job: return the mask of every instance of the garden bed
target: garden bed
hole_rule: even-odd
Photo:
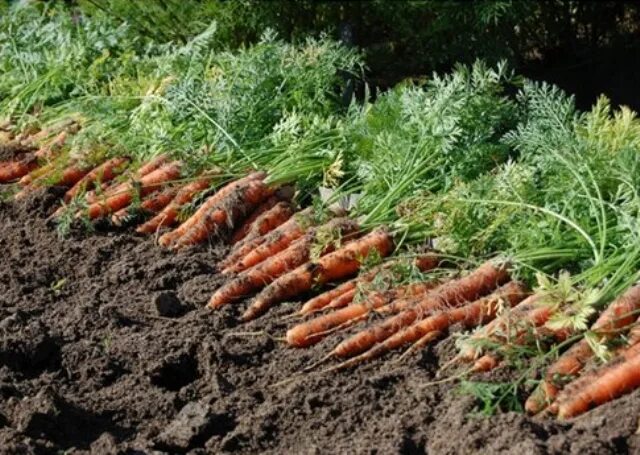
[[[46,220],[57,204],[61,193],[53,188],[34,193],[21,202],[0,202],[0,245],[4,253],[0,265],[0,440],[4,453],[53,453],[64,450],[115,453],[135,450],[204,453],[234,452],[321,453],[327,452],[392,453],[626,453],[640,450],[639,422],[640,390],[565,423],[542,417],[532,419],[512,411],[489,417],[474,415],[478,403],[471,395],[460,394],[456,381],[434,384],[437,370],[454,355],[453,336],[416,355],[397,361],[397,353],[339,373],[297,373],[322,357],[337,340],[330,338],[309,349],[294,350],[280,341],[288,324],[285,318],[296,306],[284,304],[249,324],[239,323],[239,305],[228,305],[215,312],[203,307],[212,292],[224,280],[214,270],[226,247],[207,245],[176,253],[160,249],[152,239],[110,229],[89,233],[79,230],[63,240]],[[493,375],[508,376],[509,371],[496,371]]]

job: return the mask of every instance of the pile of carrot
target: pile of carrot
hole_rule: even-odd
[[[281,302],[298,300],[317,289],[336,284],[304,302],[294,315],[302,320],[286,331],[286,344],[301,349],[317,343],[328,336],[348,333],[324,358],[341,360],[330,369],[344,369],[404,347],[410,353],[446,336],[452,326],[477,330],[451,363],[467,363],[469,373],[488,372],[504,363],[500,349],[482,349],[482,344],[526,345],[532,337],[562,342],[577,334],[568,329],[549,329],[546,324],[553,315],[553,306],[539,305],[540,295],[530,294],[523,284],[510,279],[507,263],[486,262],[468,274],[444,280],[436,277],[381,289],[368,289],[377,278],[390,271],[396,259],[362,272],[361,268],[371,253],[383,259],[395,252],[393,237],[384,227],[365,233],[356,221],[340,215],[320,221],[311,209],[295,211],[292,189],[268,185],[265,172],[254,172],[221,185],[218,171],[203,172],[194,178],[184,178],[184,165],[162,154],[134,168],[129,157],[116,157],[90,164],[66,158],[60,152],[75,123],[59,131],[40,132],[18,139],[26,147],[9,160],[0,163],[0,182],[18,185],[17,199],[46,184],[66,187],[62,205],[54,214],[59,217],[72,210],[75,217],[85,216],[92,220],[107,218],[117,226],[142,218],[136,232],[148,235],[164,231],[157,241],[163,247],[178,250],[214,239],[225,238],[231,247],[227,257],[218,264],[219,272],[230,279],[213,293],[207,306],[214,309],[248,299],[241,316],[244,321],[254,319]],[[640,387],[640,286],[634,286],[605,309],[589,330],[605,343],[627,334],[622,347],[616,348],[612,362],[598,366],[587,338],[579,339],[551,364],[524,406],[529,414],[550,413],[568,419]],[[442,260],[435,252],[415,257],[412,265],[425,274],[442,267]],[[183,216],[198,198],[202,202],[185,220]]]

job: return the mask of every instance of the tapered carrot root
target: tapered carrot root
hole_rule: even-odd
[[[281,224],[293,214],[292,208],[288,202],[292,196],[292,192],[280,189],[274,195],[258,206],[254,212],[250,214],[234,232],[231,238],[230,243],[234,245],[250,236],[249,238],[263,235]],[[283,213],[280,215],[273,215]]]
[[[310,220],[310,210],[303,213],[299,213],[270,233],[249,243],[245,244],[221,263],[223,273],[238,273],[248,269],[256,265],[289,246],[292,242],[303,236],[307,229],[307,224]],[[237,261],[229,262],[237,257]],[[252,247],[255,243],[259,244]]]
[[[262,172],[254,172],[240,179],[230,182],[219,190],[205,201],[191,217],[175,229],[162,235],[158,240],[159,244],[166,247],[170,247],[176,242],[192,228],[197,225],[224,200],[239,188],[244,187],[250,182],[256,180],[263,180],[267,175]]]
[[[414,283],[409,285],[381,292],[370,293],[363,302],[351,304],[345,307],[319,316],[306,322],[297,325],[287,331],[287,342],[291,345],[297,347],[305,347],[316,343],[329,334],[348,327],[366,318],[369,313],[375,309],[381,307],[398,298],[411,296],[412,298],[424,295],[438,285],[438,281]]]
[[[133,178],[141,178],[157,170],[165,165],[169,162],[169,156],[165,154],[160,154],[149,161],[141,165],[136,171]]]
[[[42,175],[36,179],[28,186],[15,195],[15,199],[21,199],[33,190],[46,185],[57,186],[63,186],[68,187],[73,185],[88,173],[88,169],[87,168],[72,164],[64,169],[60,172],[55,170],[50,171]]]
[[[216,205],[196,219],[194,225],[190,228],[173,243],[172,248],[176,249],[196,245],[205,241],[213,235],[218,235],[224,228],[232,228],[236,222],[273,194],[275,189],[265,184],[263,180],[256,179],[240,186],[226,196]]]
[[[243,237],[241,241],[237,242],[238,245],[247,242],[265,235],[284,223],[291,218],[295,212],[290,203],[284,201],[279,203],[256,218],[249,228],[247,235]]]
[[[475,373],[479,373],[486,372],[490,371],[494,369],[498,366],[500,361],[498,357],[497,357],[492,354],[485,354],[477,360],[474,363],[470,371],[470,372]]]
[[[525,408],[531,415],[539,412],[555,399],[563,384],[569,381],[576,376],[593,356],[593,352],[587,340],[583,338],[561,355],[548,369],[543,380],[538,387],[525,403]],[[604,339],[608,339],[615,335],[618,330],[633,323],[636,316],[635,312],[640,309],[640,286],[634,286],[609,305],[592,326],[591,331],[600,334]]]
[[[38,167],[36,160],[22,160],[20,161],[12,161],[0,163],[0,183],[9,183],[15,180],[19,179]]]
[[[139,180],[137,184],[126,184],[120,192],[107,197],[103,200],[93,204],[88,207],[88,215],[90,219],[95,219],[117,211],[131,203],[137,186],[141,197],[143,197],[157,190],[164,184],[180,177],[181,167],[181,163],[176,161],[168,164],[146,175]]]
[[[348,362],[348,366],[352,366],[358,363],[375,358],[385,353],[398,348],[406,344],[416,342],[432,332],[442,332],[448,329],[452,324],[459,323],[468,327],[481,324],[495,317],[499,305],[505,304],[511,307],[526,297],[526,291],[522,284],[511,282],[500,288],[489,296],[460,307],[438,311],[431,315],[404,329],[397,332],[358,356],[355,357]]]
[[[591,408],[600,405],[632,391],[640,387],[640,349],[632,351],[634,355],[629,355],[628,358],[621,357],[611,365],[604,368],[599,375],[590,378],[580,387],[567,387],[567,393],[558,398],[558,418],[565,419],[577,416],[587,411]]]
[[[244,320],[250,320],[265,312],[270,306],[309,291],[315,285],[322,285],[332,281],[340,280],[353,275],[360,269],[360,260],[371,252],[376,250],[383,258],[393,251],[393,241],[390,235],[383,229],[378,229],[357,240],[348,243],[342,248],[319,259],[317,263],[311,263],[303,265],[276,280],[261,292],[242,316]]]
[[[349,220],[343,218],[332,220],[323,227],[310,229],[307,234],[294,242],[287,248],[269,259],[243,272],[215,292],[210,301],[208,307],[217,308],[238,299],[264,287],[286,273],[305,263],[309,260],[312,246],[316,239],[319,231],[324,227],[330,230],[337,230],[338,234],[347,239],[357,233],[357,225]],[[335,243],[331,242],[324,246],[321,256],[335,250]]]
[[[155,216],[140,226],[135,230],[139,233],[150,234],[155,232],[162,227],[174,225],[179,215],[181,208],[192,201],[197,195],[209,187],[211,183],[211,176],[205,176],[185,185],[178,190],[174,199]]]
[[[117,157],[108,160],[96,167],[84,176],[67,191],[64,196],[64,201],[68,203],[81,192],[92,189],[96,184],[110,181],[117,175],[123,171],[125,166],[130,162],[129,158],[125,157]]]
[[[168,188],[156,194],[151,195],[140,203],[140,206],[135,208],[130,206],[122,208],[113,214],[110,221],[115,225],[120,226],[129,219],[136,213],[149,214],[156,214],[167,206],[175,196],[178,189],[174,187],[172,188]]]
[[[370,282],[382,270],[396,262],[392,262],[376,267],[364,274],[346,282],[307,301],[297,313],[302,316],[313,313],[330,305],[334,307],[334,302],[337,302],[340,296],[347,294],[354,290],[358,284]],[[437,255],[431,254],[427,254],[416,257],[415,264],[419,271],[427,271],[433,269],[439,265],[440,259]]]
[[[343,341],[332,351],[333,355],[340,357],[351,357],[367,350],[388,338],[401,329],[424,317],[427,312],[448,307],[452,307],[477,298],[491,291],[501,284],[508,280],[508,274],[505,266],[498,266],[488,261],[468,276],[444,284],[430,292],[412,306],[378,324]]]
[[[239,267],[237,263],[244,259],[244,258],[255,249],[278,241],[282,235],[292,229],[295,229],[300,232],[299,238],[304,232],[306,226],[311,223],[311,216],[312,212],[311,208],[306,208],[300,212],[296,213],[286,221],[270,232],[259,237],[244,240],[234,245],[227,257],[218,264],[217,269],[225,273],[236,273],[244,270]]]

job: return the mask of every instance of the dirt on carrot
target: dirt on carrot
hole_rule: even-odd
[[[476,399],[459,393],[455,382],[434,384],[437,369],[457,353],[451,336],[399,362],[401,351],[344,372],[296,374],[318,360],[336,344],[332,336],[305,350],[286,349],[278,339],[292,323],[284,318],[300,307],[299,303],[283,303],[252,323],[240,324],[238,317],[243,305],[228,305],[214,313],[203,306],[213,291],[227,278],[215,273],[216,262],[226,254],[226,247],[202,245],[177,254],[156,246],[152,237],[104,230],[97,224],[94,234],[74,229],[70,238],[59,240],[55,228],[47,224],[47,216],[56,209],[64,188],[39,189],[20,202],[0,202],[0,246],[4,252],[0,268],[0,445],[3,453],[193,453],[368,453],[372,446],[380,453],[602,454],[637,453],[640,449],[638,426],[640,390],[567,422],[509,412],[489,417],[475,417]]]

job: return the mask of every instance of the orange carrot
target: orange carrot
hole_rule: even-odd
[[[341,357],[350,357],[361,353],[388,338],[401,329],[424,317],[426,312],[445,307],[457,306],[467,301],[475,299],[491,291],[501,284],[508,280],[508,274],[505,266],[497,266],[490,262],[487,262],[466,277],[448,282],[427,293],[424,297],[408,308],[378,324],[343,341],[332,351],[333,355]]]
[[[245,238],[249,233],[255,221],[269,211],[279,204],[287,208],[289,205],[286,201],[282,201],[281,197],[277,192],[261,204],[251,213],[233,233],[230,242],[232,244],[236,244]]]
[[[626,359],[623,355],[610,365],[601,370],[598,374],[591,376],[575,385],[567,388],[567,392],[558,397],[558,418],[565,419],[574,417],[587,411],[591,408],[600,405],[632,391],[640,386],[640,349],[633,349]]]
[[[239,186],[229,194],[221,199],[215,206],[198,216],[192,227],[187,230],[173,243],[172,248],[177,249],[202,243],[212,235],[217,235],[224,227],[231,227],[242,217],[272,195],[275,189],[265,184],[263,180],[256,179]]]
[[[126,157],[117,157],[108,160],[93,169],[71,187],[64,195],[64,201],[68,203],[78,194],[83,191],[90,189],[96,184],[110,181],[123,170],[130,160]]]
[[[352,366],[361,362],[375,358],[387,352],[398,348],[406,344],[416,342],[431,332],[441,332],[447,330],[452,324],[459,323],[466,326],[473,326],[481,324],[495,317],[498,306],[504,303],[511,307],[526,297],[526,291],[522,284],[511,282],[494,291],[491,295],[460,307],[441,310],[397,332],[358,356],[354,357],[342,366]]]
[[[270,209],[256,217],[250,226],[249,226],[247,234],[239,241],[234,244],[240,246],[264,235],[270,232],[290,219],[294,212],[294,210],[290,203],[282,201],[278,203]]]
[[[180,177],[181,167],[181,163],[177,161],[164,165],[164,166],[146,175],[133,184],[126,184],[125,188],[120,192],[107,197],[103,200],[90,205],[88,208],[88,215],[90,219],[95,219],[116,211],[130,204],[133,200],[134,192],[138,187],[141,198],[157,190],[164,184]]]
[[[415,297],[423,295],[437,286],[437,281],[414,283],[409,285],[381,292],[370,293],[363,302],[351,304],[343,308],[327,313],[295,326],[287,331],[286,339],[289,344],[296,347],[306,347],[316,343],[329,334],[352,325],[361,320],[365,319],[372,310],[383,306],[401,296],[411,296]]]
[[[165,154],[160,154],[149,161],[141,165],[136,171],[133,178],[141,178],[147,175],[163,166],[169,162],[169,157]]]
[[[540,411],[555,398],[564,383],[576,376],[582,369],[588,360],[592,359],[593,353],[587,340],[583,338],[561,355],[548,369],[543,380],[525,403],[525,409],[531,414],[535,414]],[[618,330],[632,324],[636,316],[634,313],[640,309],[640,286],[634,286],[609,305],[591,327],[591,331],[600,335],[605,339],[610,339]]]
[[[310,263],[303,265],[280,277],[261,292],[241,317],[245,320],[250,320],[263,313],[274,304],[296,296],[311,289],[315,285],[321,285],[353,275],[360,269],[360,260],[371,252],[376,250],[383,258],[393,251],[393,241],[390,235],[383,229],[378,229],[363,237],[348,243],[342,248],[319,259],[317,263]]]
[[[396,263],[395,261],[375,267],[364,274],[346,282],[335,288],[325,292],[311,299],[302,306],[298,313],[302,315],[310,314],[326,307],[334,302],[341,296],[355,289],[358,284],[372,281],[380,271]],[[422,272],[436,268],[440,261],[439,256],[432,254],[425,254],[416,258],[415,263],[416,267]]]
[[[140,206],[136,208],[130,206],[122,208],[113,214],[111,218],[112,223],[118,226],[122,225],[126,220],[130,218],[136,213],[149,214],[153,214],[157,213],[169,204],[176,194],[178,188],[170,187],[158,193],[151,195],[140,203]]]
[[[0,183],[9,183],[22,177],[38,167],[37,161],[33,160],[22,160],[20,161],[12,161],[0,163]]]
[[[310,221],[310,209],[293,217],[283,224],[266,235],[255,240],[258,245],[252,246],[254,242],[249,242],[230,255],[235,258],[248,249],[245,255],[239,257],[238,261],[231,264],[222,270],[222,273],[239,273],[256,265],[289,246],[294,241],[303,236],[308,228],[304,225]],[[226,264],[229,258],[222,262]]]
[[[179,189],[174,199],[155,216],[145,223],[139,226],[136,230],[139,233],[151,234],[155,232],[163,226],[170,226],[174,224],[178,217],[180,209],[185,205],[191,202],[196,195],[209,187],[211,183],[211,176],[205,176],[185,185]]]
[[[229,183],[220,189],[203,203],[194,214],[177,228],[164,234],[158,239],[158,243],[163,246],[168,247],[172,245],[181,237],[189,231],[193,227],[200,223],[218,204],[241,187],[246,185],[250,182],[256,180],[263,180],[267,175],[262,172],[255,172],[244,177]]]
[[[296,213],[286,221],[271,231],[259,237],[244,240],[234,245],[226,258],[217,265],[217,269],[225,273],[233,273],[242,271],[237,264],[240,261],[253,250],[263,245],[277,242],[282,234],[294,228],[301,233],[298,238],[305,232],[303,226],[311,222],[311,218],[312,208],[306,208],[300,212]]]
[[[272,282],[279,277],[308,261],[312,245],[316,238],[317,230],[312,228],[307,234],[294,242],[287,248],[265,261],[241,273],[234,279],[228,282],[216,291],[210,300],[208,306],[212,308],[216,308],[248,295],[255,290],[260,289]],[[348,236],[357,230],[356,224],[350,220],[336,219],[330,222],[335,229],[339,229],[342,235]],[[331,241],[321,254],[326,254],[334,249],[334,245]]]
[[[485,372],[495,369],[499,364],[499,359],[492,354],[485,354],[476,361],[472,367],[470,372],[477,373]]]

